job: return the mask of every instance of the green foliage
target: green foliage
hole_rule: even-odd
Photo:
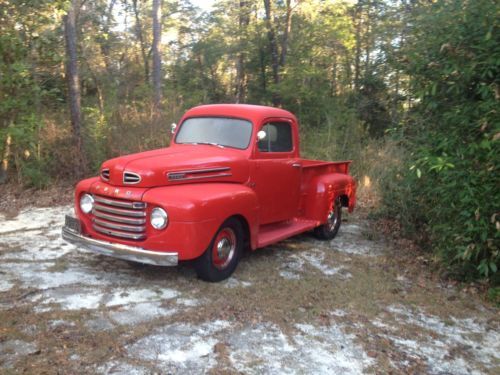
[[[498,140],[500,132],[499,96],[498,89],[500,73],[500,31],[498,27],[498,3],[490,0],[471,1],[439,1],[431,6],[421,8],[415,17],[411,43],[405,47],[408,63],[405,68],[411,79],[412,89],[418,99],[412,113],[411,122],[407,122],[403,131],[406,146],[411,150],[405,169],[397,171],[402,177],[402,187],[386,191],[386,205],[394,204],[394,211],[401,209],[404,222],[417,227],[417,233],[424,229],[429,237],[431,248],[456,275],[469,278],[479,276],[488,277],[497,272],[500,265],[500,218],[499,214],[500,158]],[[400,195],[402,199],[394,199],[394,195]]]
[[[487,295],[489,300],[493,303],[497,305],[497,307],[500,307],[500,287],[493,287],[489,289]]]

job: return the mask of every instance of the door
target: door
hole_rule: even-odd
[[[251,182],[259,200],[260,208],[260,225],[291,219],[297,215],[301,175],[301,167],[296,148],[296,135],[291,120],[278,119],[274,121],[270,119],[263,123],[260,128],[262,137],[255,146],[251,175]]]

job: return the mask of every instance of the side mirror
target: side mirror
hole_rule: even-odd
[[[265,137],[266,139],[266,132],[264,130],[260,130],[257,134],[257,138],[259,141],[264,139]]]
[[[171,126],[171,134],[174,134],[176,129],[177,125],[176,123],[172,123]]]

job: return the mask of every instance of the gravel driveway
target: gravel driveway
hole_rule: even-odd
[[[57,373],[139,374],[162,373],[245,373],[254,374],[295,373],[356,374],[363,373],[500,374],[500,326],[499,311],[457,288],[434,281],[424,265],[405,267],[396,259],[408,249],[398,249],[384,242],[358,216],[348,216],[337,238],[330,242],[320,242],[307,234],[252,253],[243,258],[233,277],[222,283],[210,284],[198,280],[189,265],[170,268],[139,266],[77,250],[61,240],[60,233],[64,214],[71,211],[69,205],[55,208],[27,208],[10,220],[0,215],[0,364],[2,373]]]

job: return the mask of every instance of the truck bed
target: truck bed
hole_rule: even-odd
[[[349,166],[352,162],[351,160],[347,161],[341,161],[333,162],[317,160],[309,159],[301,159],[302,168],[307,170],[313,168],[319,170],[320,173],[340,173],[349,174]]]

